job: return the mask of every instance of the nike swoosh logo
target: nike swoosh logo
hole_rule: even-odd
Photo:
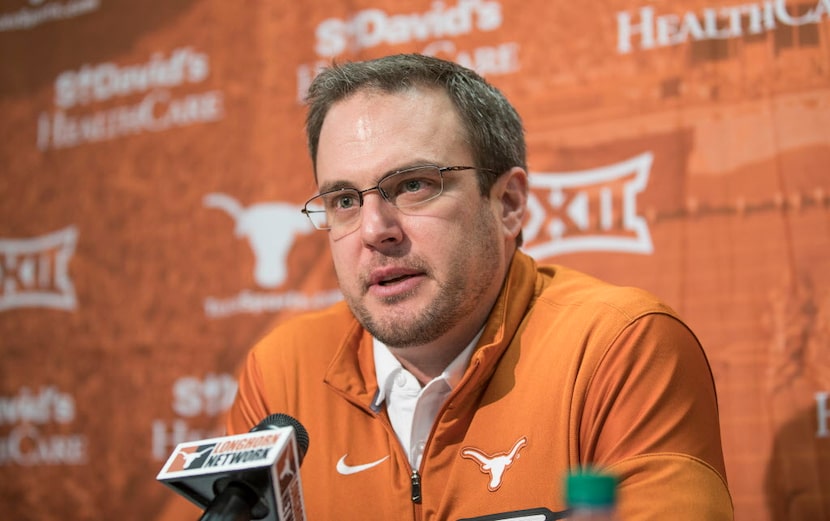
[[[342,475],[352,475],[372,468],[386,461],[389,457],[388,455],[376,461],[365,464],[352,466],[345,463],[345,460],[348,454],[344,454],[337,463],[336,468],[337,472]]]

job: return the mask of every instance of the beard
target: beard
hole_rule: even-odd
[[[454,254],[445,272],[437,275],[421,257],[406,258],[408,267],[416,268],[438,284],[438,294],[427,305],[420,309],[389,308],[374,315],[356,295],[346,296],[346,300],[355,317],[372,336],[388,346],[397,348],[423,345],[437,340],[463,321],[478,315],[476,311],[492,290],[493,283],[501,286],[500,272],[502,249],[499,243],[501,239],[494,216],[488,209],[486,204],[482,204],[475,226],[453,250]],[[392,306],[413,296],[417,289],[381,301],[387,305]]]

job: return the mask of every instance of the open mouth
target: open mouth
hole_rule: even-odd
[[[382,280],[378,282],[378,285],[383,286],[391,285],[407,279],[412,277],[415,275],[406,274],[408,275],[403,275]]]

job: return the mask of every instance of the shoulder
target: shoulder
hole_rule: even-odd
[[[575,270],[559,266],[539,267],[537,278],[537,294],[526,318],[528,337],[547,345],[555,345],[584,361],[593,359],[596,363],[611,350],[622,356],[651,356],[658,351],[699,351],[699,343],[687,325],[673,309],[653,294],[640,288],[615,285]]]
[[[613,284],[576,270],[558,265],[540,266],[538,272],[539,288],[536,303],[551,310],[567,311],[579,315],[593,316],[597,320],[618,320],[629,322],[645,315],[657,313],[668,315],[678,318],[676,312],[658,297],[643,289],[629,286],[622,286]]]
[[[351,331],[360,326],[344,302],[339,302],[324,309],[300,314],[280,322],[261,339],[256,344],[251,351],[252,355],[258,358],[285,357],[321,357],[328,359]]]

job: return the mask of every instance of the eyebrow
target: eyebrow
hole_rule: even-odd
[[[387,171],[380,175],[374,182],[375,185],[384,178],[392,174],[405,170],[418,167],[427,166],[438,166],[437,162],[422,160],[415,160],[403,165]],[[351,189],[360,190],[355,184],[347,180],[337,180],[325,183],[319,186],[319,194],[322,194],[349,188]]]
[[[320,185],[319,189],[319,193],[322,194],[330,192],[344,189],[348,188],[352,188],[357,189],[353,183],[344,180],[340,180],[327,183]]]

